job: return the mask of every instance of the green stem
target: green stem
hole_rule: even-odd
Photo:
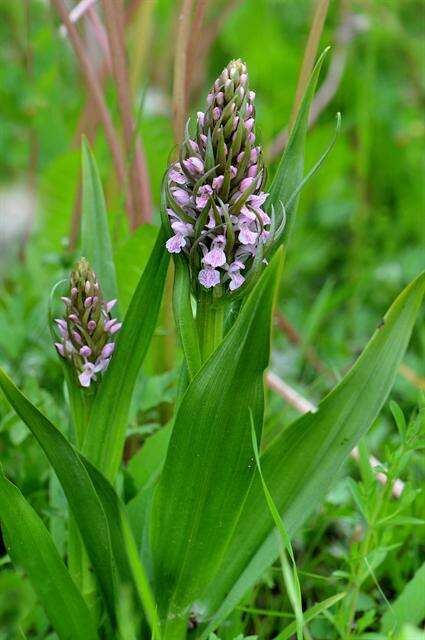
[[[212,354],[221,342],[223,335],[224,313],[223,305],[219,305],[215,304],[211,293],[202,291],[198,302],[197,315],[197,321],[201,351],[202,361],[206,361],[208,357]]]

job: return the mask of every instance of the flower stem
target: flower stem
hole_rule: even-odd
[[[202,359],[203,362],[212,354],[221,342],[223,335],[224,310],[222,305],[214,304],[213,296],[210,292],[202,291],[198,304],[197,315],[197,321]]]

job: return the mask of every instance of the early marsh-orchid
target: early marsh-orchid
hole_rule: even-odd
[[[174,254],[182,253],[188,256],[193,270],[192,277],[207,290],[222,285],[224,291],[234,291],[243,284],[256,258],[263,258],[264,246],[270,239],[271,219],[262,208],[268,196],[264,190],[265,174],[262,149],[256,140],[255,127],[255,93],[249,89],[247,67],[240,59],[229,63],[215,82],[207,98],[207,108],[205,112],[198,112],[196,130],[192,138],[188,136],[180,147],[180,160],[171,164],[166,175],[168,200],[167,212],[169,225],[173,233],[166,243],[167,250]]]

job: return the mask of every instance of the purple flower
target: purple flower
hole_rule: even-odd
[[[268,196],[261,188],[264,165],[262,146],[255,146],[255,93],[249,89],[247,66],[240,60],[232,60],[213,84],[207,98],[206,110],[197,112],[196,130],[190,133],[181,145],[178,162],[170,163],[166,184],[167,216],[172,232],[166,243],[169,253],[183,254],[185,260],[190,257],[190,270],[195,293],[199,292],[199,285],[208,289],[221,285],[219,296],[242,286],[257,256],[262,259],[267,248],[264,243],[270,232],[270,217],[262,208]]]
[[[203,209],[206,205],[208,203],[209,197],[213,192],[212,186],[208,185],[204,185],[199,188],[198,194],[196,197],[196,204],[198,208]]]
[[[204,255],[202,262],[206,265],[214,268],[222,266],[226,263],[226,256],[223,250],[220,246],[216,246]]]
[[[184,161],[185,166],[188,171],[194,174],[198,173],[199,174],[203,172],[204,170],[204,163],[198,158],[193,156]]]
[[[248,199],[248,201],[254,208],[258,208],[262,206],[267,198],[269,194],[264,192],[260,192],[259,194],[251,194]]]
[[[246,120],[245,119],[244,125],[247,131],[250,132],[252,131],[254,124],[254,117],[253,119],[252,117]]]
[[[105,308],[107,313],[109,313],[115,305],[117,301],[117,299],[114,299],[106,303]]]
[[[118,332],[121,328],[122,327],[122,323],[116,323],[110,328],[109,332],[111,336]]]
[[[108,343],[103,347],[101,355],[105,359],[110,357],[114,351],[115,345],[114,343]]]
[[[170,181],[178,184],[182,185],[186,184],[187,180],[186,176],[181,172],[175,169],[171,169],[169,172],[168,176]]]
[[[250,188],[254,178],[252,177],[245,177],[241,182],[239,186],[240,191],[243,192]]]
[[[220,283],[220,273],[217,269],[207,268],[199,271],[198,277],[199,283],[206,288],[210,288],[215,286]]]
[[[186,241],[185,237],[181,234],[176,234],[167,240],[166,245],[167,250],[171,253],[180,253],[182,249],[186,246]]]
[[[185,190],[178,188],[172,190],[172,193],[174,198],[177,203],[178,204],[184,206],[188,205],[191,201],[191,197],[190,196]]]
[[[90,386],[91,381],[94,376],[94,364],[90,362],[87,362],[84,366],[83,371],[78,377],[78,378],[80,382],[81,386],[86,388]]]
[[[249,229],[250,228],[246,225],[241,225],[240,231],[239,234],[239,241],[244,245],[254,245],[258,237],[257,233]]]
[[[55,341],[54,345],[56,348],[60,356],[65,357],[64,346],[62,343],[56,342]]]
[[[229,288],[232,292],[238,288],[242,285],[245,280],[244,276],[238,271],[233,271],[235,272],[229,273],[230,277],[230,281]]]
[[[223,184],[224,180],[224,176],[222,175],[215,177],[212,182],[212,189],[217,192],[220,190]]]
[[[62,297],[65,307],[65,319],[57,318],[55,322],[58,328],[61,340],[54,343],[58,355],[68,361],[74,372],[79,385],[85,388],[89,387],[91,383],[100,381],[99,374],[106,370],[114,350],[114,343],[112,337],[123,326],[110,316],[110,312],[116,303],[115,299],[108,302],[104,301],[96,276],[87,261],[83,258],[77,263],[76,268],[72,271],[70,281],[69,296]]]

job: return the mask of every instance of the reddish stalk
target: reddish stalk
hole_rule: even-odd
[[[194,70],[198,57],[201,32],[207,6],[208,0],[197,0],[196,3],[192,25],[190,36],[187,49],[186,83],[186,95],[189,100],[191,89],[192,79]]]
[[[124,159],[117,135],[104,97],[101,85],[93,68],[82,41],[75,26],[71,21],[62,0],[51,0],[51,3],[57,12],[67,30],[69,38],[79,62],[89,93],[95,103],[101,121],[105,131],[105,135],[109,145],[118,182],[123,190],[125,189],[126,181],[126,172]],[[128,213],[130,217],[134,217],[134,209],[132,196],[130,190],[126,189],[126,204]]]
[[[187,68],[188,48],[190,33],[192,8],[193,0],[182,0],[181,8],[178,17],[177,37],[176,42],[174,68],[173,91],[173,97],[172,106],[175,141],[178,145],[183,140],[184,134],[185,121],[187,110],[186,76]]]
[[[141,223],[150,221],[152,217],[152,207],[149,180],[144,154],[140,138],[135,139],[135,129],[132,108],[131,91],[125,50],[124,17],[122,0],[103,0],[102,4],[104,11],[104,15],[112,61],[112,68],[117,90],[118,102],[127,157],[130,164],[130,182],[135,206],[131,223],[133,229],[138,227]]]

